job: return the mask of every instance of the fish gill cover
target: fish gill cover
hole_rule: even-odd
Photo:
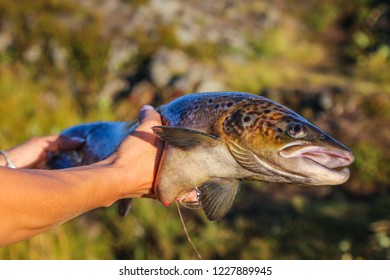
[[[143,104],[160,105],[189,92],[231,90],[257,93],[289,107],[349,147],[356,157],[349,181],[341,186],[304,188],[281,184],[244,183],[233,209],[220,223],[208,223],[199,212],[183,210],[183,215],[193,240],[205,259],[390,259],[390,154],[389,137],[390,87],[389,4],[385,1],[312,0],[308,1],[159,1],[155,0],[69,1],[14,1],[0,0],[0,124],[0,148],[7,148],[33,136],[58,132],[72,125],[99,120],[120,121],[134,119]],[[188,243],[174,207],[166,208],[152,201],[136,199],[131,213],[126,220],[117,218],[114,208],[96,210],[30,240],[0,249],[0,259],[187,259],[196,257]]]

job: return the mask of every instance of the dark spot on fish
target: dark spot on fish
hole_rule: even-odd
[[[279,134],[282,134],[283,130],[280,128],[278,128],[276,129]]]
[[[249,116],[245,116],[247,117],[244,117],[243,121],[244,119],[244,122],[249,122],[251,118]]]
[[[224,131],[228,133],[227,129],[233,133],[240,135],[243,131],[242,116],[243,118],[242,113],[244,113],[240,110],[237,110],[231,115],[225,119],[224,124]],[[230,128],[234,131],[232,131],[229,129],[227,128]]]
[[[282,114],[278,113],[274,113],[271,117],[272,120],[278,120],[282,118]]]
[[[220,105],[215,105],[215,107],[213,108],[218,109]]]
[[[272,111],[268,109],[263,111],[266,115],[267,114],[271,112]]]
[[[229,102],[227,105],[227,107],[231,107],[233,104],[233,102]]]
[[[208,102],[211,103],[212,103],[212,99],[209,99]]]

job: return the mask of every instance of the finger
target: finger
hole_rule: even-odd
[[[139,120],[140,122],[135,129],[130,135],[129,140],[131,141],[124,141],[121,145],[121,149],[125,150],[132,145],[131,137],[132,138],[142,139],[143,142],[151,144],[153,146],[158,147],[161,141],[151,129],[153,126],[157,126],[161,125],[161,119],[160,115],[153,107],[149,105],[145,105],[141,110],[139,116]]]
[[[141,125],[146,122],[147,123],[153,123],[161,124],[161,119],[160,115],[152,106],[148,105],[144,105],[141,110],[139,115],[139,119],[141,123]],[[157,124],[153,124],[155,125]]]
[[[29,141],[26,143],[31,143],[37,146],[39,146],[42,151],[47,152],[54,152],[58,150],[58,143],[60,136],[59,134],[54,134],[56,135],[51,135],[39,137],[35,137],[33,138]]]
[[[63,135],[57,135],[51,135],[42,137],[38,137],[33,140],[33,141],[38,142],[40,143],[38,143],[44,151],[49,152],[56,152],[60,150],[66,150],[79,148],[85,141],[83,138],[77,137],[71,137]]]
[[[78,137],[75,136],[71,137],[64,135],[60,135],[60,136],[58,139],[57,146],[59,150],[69,150],[79,148],[85,141],[85,139]]]
[[[139,116],[139,120],[140,122],[133,132],[129,135],[136,137],[145,141],[146,142],[148,142],[153,145],[156,145],[156,139],[159,139],[154,133],[151,128],[155,126],[161,125],[161,119],[160,115],[153,107],[149,105],[145,105],[141,110]]]

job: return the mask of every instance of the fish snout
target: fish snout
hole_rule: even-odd
[[[352,152],[348,149],[334,149],[325,147],[313,146],[294,146],[281,150],[279,153],[282,157],[287,158],[300,157],[309,159],[323,166],[331,169],[335,169],[348,166],[353,163],[355,158]]]
[[[344,183],[349,179],[350,173],[348,166],[354,162],[355,158],[351,150],[350,150],[344,146],[332,146],[302,145],[297,145],[283,148],[278,154],[287,162],[283,164],[287,167],[291,169],[292,172],[307,179],[309,184],[316,185],[336,185]]]

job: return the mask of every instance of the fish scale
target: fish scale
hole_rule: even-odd
[[[210,92],[185,95],[157,108],[162,120],[162,126],[152,127],[153,131],[166,143],[160,160],[154,188],[157,199],[167,206],[176,201],[180,201],[185,206],[201,208],[210,221],[220,220],[228,213],[238,192],[242,180],[291,183],[302,185],[335,185],[345,183],[350,175],[348,167],[354,160],[352,152],[346,147],[293,111],[269,99],[253,94],[237,92]],[[62,133],[69,136],[77,136],[85,139],[85,144],[81,149],[70,151],[63,151],[51,157],[48,166],[54,169],[76,166],[101,160],[112,154],[127,135],[138,125],[124,122],[99,122],[75,126],[66,130]],[[124,216],[129,210],[130,200],[124,199],[119,201],[119,213]]]
[[[178,126],[207,130],[210,128],[210,124],[213,124],[218,116],[223,113],[234,105],[246,99],[260,98],[259,96],[255,96],[245,93],[217,92],[219,93],[202,93],[202,98],[199,98],[198,94],[185,95],[186,99],[180,98],[174,100],[166,105],[160,106],[158,110],[169,124],[173,126]]]

